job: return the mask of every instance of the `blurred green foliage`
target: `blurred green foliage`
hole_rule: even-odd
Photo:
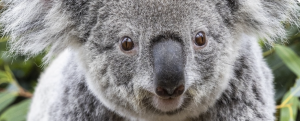
[[[8,38],[4,37],[0,39],[0,97],[0,121],[25,121],[31,100],[32,94],[37,83],[38,78],[43,69],[41,66],[42,65],[42,61],[43,54],[37,56],[37,57],[26,60],[26,56],[15,56],[13,57],[8,55],[7,48],[7,42]]]
[[[265,46],[262,46],[264,53],[264,57],[267,62],[269,66],[272,70],[275,78],[274,79],[275,91],[276,91],[275,95],[275,99],[277,104],[277,111],[276,115],[278,121],[300,121],[300,115],[296,115],[299,111],[300,107],[299,96],[300,98],[300,56],[299,58],[300,52],[300,36],[299,29],[295,26],[287,25],[288,38],[286,42],[278,44],[273,44],[273,48],[269,48]]]

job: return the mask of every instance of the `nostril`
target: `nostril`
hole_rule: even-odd
[[[169,96],[168,91],[161,87],[157,87],[156,90],[156,94],[162,97],[164,97]]]
[[[173,94],[177,96],[181,95],[184,91],[184,85],[180,85],[180,86],[176,88]]]
[[[185,89],[184,85],[179,85],[181,86],[177,87],[173,93],[174,96],[176,97],[182,94],[183,94],[183,93]]]
[[[181,95],[181,93],[182,95],[185,89],[184,85],[181,85],[179,86],[178,87],[174,89],[170,89],[164,88],[160,86],[156,88],[156,93],[158,96],[167,98],[168,97],[176,97]]]

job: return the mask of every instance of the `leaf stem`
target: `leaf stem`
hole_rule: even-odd
[[[285,108],[291,106],[291,104],[281,105],[283,104],[276,106],[276,110],[277,109]]]

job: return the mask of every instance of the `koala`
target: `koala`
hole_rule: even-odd
[[[262,56],[262,50],[257,42],[258,38],[265,38],[265,44],[270,45],[277,39],[284,40],[286,34],[283,22],[296,24],[299,7],[295,0],[6,0],[6,8],[1,17],[1,22],[5,33],[10,37],[9,44],[11,54],[21,54],[31,57],[43,52],[47,52],[43,62],[49,65],[39,79],[32,101],[27,121],[274,121],[275,105],[272,73]]]

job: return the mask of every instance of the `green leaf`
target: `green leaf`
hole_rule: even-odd
[[[285,107],[280,109],[280,121],[295,121],[297,114],[299,102],[298,98],[293,96],[288,102],[287,105],[290,105],[291,110],[290,111],[289,107]],[[284,96],[284,97],[282,101],[283,102],[290,96],[291,92],[290,90],[289,92],[287,92]]]
[[[1,111],[14,101],[17,96],[17,94],[12,92],[4,91],[6,92],[1,92],[0,95],[0,111]]]
[[[289,48],[281,45],[275,45],[275,50],[278,55],[289,68],[291,70],[299,77],[300,77],[300,60],[299,56]]]
[[[0,77],[7,77],[7,75],[5,71],[1,71],[0,69]]]
[[[31,100],[29,99],[26,100],[21,102],[13,106],[7,110],[0,116],[0,120],[3,121],[24,121],[26,120],[27,112],[28,112]]]
[[[8,39],[8,37],[0,37],[0,42],[6,42]]]
[[[19,90],[18,86],[14,83],[10,83],[8,86],[7,88],[6,86],[6,91],[18,93],[19,91]]]
[[[297,81],[296,79],[295,86],[291,88],[291,92],[293,93],[293,96],[298,97],[300,97],[300,79],[298,79]]]
[[[298,111],[300,108],[300,101],[298,99]]]
[[[293,97],[290,102],[292,106],[291,109],[292,107],[293,114],[293,118],[291,119],[296,119],[297,115],[298,111],[297,113],[298,109],[298,105],[299,101],[297,97]]]
[[[6,72],[5,71],[1,71],[0,69],[0,84],[5,83],[9,83],[10,81],[8,77]]]
[[[297,75],[292,72],[284,63],[282,60],[274,50],[274,53],[273,53],[269,55],[264,58],[268,63],[269,67],[271,68],[275,78],[274,79],[274,84],[276,91],[276,93],[275,98],[277,102],[280,102],[286,92],[289,91],[292,86],[294,86]],[[286,46],[287,46],[293,50],[293,52],[296,52],[298,56],[299,54],[300,56],[300,38],[290,41],[289,42]],[[271,49],[268,47],[264,47],[263,49],[265,52]],[[294,33],[293,35],[295,35]]]
[[[9,79],[10,80],[13,82],[14,82],[14,76],[9,66],[5,65],[4,64],[5,71],[7,75],[7,76]]]

